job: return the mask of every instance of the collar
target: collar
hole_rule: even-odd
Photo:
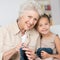
[[[11,27],[11,32],[16,35],[19,34],[21,34],[21,32],[18,26],[17,21],[15,21],[12,25],[11,23],[12,29]],[[25,32],[25,33],[29,33],[29,30]]]

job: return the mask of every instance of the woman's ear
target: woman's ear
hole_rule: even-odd
[[[21,23],[21,21],[23,17],[24,16],[19,16],[17,20],[17,22],[20,21]]]
[[[24,18],[22,17],[24,16],[20,16],[20,19]]]

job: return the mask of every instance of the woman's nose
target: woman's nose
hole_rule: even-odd
[[[34,20],[32,18],[30,21],[30,24],[33,24],[34,22]]]

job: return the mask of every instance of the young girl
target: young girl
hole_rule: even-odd
[[[60,60],[60,40],[57,34],[57,35],[53,33],[50,31],[51,21],[50,21],[50,18],[48,17],[48,15],[45,14],[40,16],[39,22],[38,20],[37,27],[36,27],[39,33],[40,33],[40,36],[41,36],[40,48],[37,50],[37,54],[39,57],[38,52],[40,54],[41,51],[41,57],[42,57],[42,59],[44,59],[44,60],[49,60],[49,59],[52,60],[52,59],[49,58],[53,58],[53,60],[57,59],[57,60]],[[48,53],[48,50],[52,51],[53,50],[53,54],[52,53],[50,54],[50,53]],[[40,52],[39,52],[39,49],[40,49]],[[41,49],[42,47],[43,49]],[[44,50],[45,49],[45,50]]]

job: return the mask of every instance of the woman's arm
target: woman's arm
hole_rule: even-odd
[[[5,52],[3,55],[2,59],[5,60],[9,60],[12,56],[18,52],[19,52],[20,46],[21,48],[21,43],[19,43],[16,47],[10,50]]]
[[[3,54],[2,60],[9,60],[16,52],[17,54],[16,48],[14,48],[8,51]]]

